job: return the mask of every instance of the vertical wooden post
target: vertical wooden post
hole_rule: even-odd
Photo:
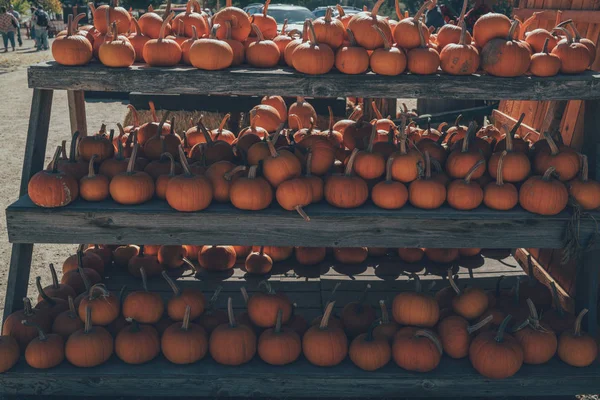
[[[34,89],[24,157],[19,195],[22,196],[26,194],[29,180],[34,174],[43,169],[44,165],[53,94],[53,90]],[[11,260],[8,275],[3,322],[8,315],[22,307],[22,298],[26,296],[30,272],[33,244],[14,244],[12,247]]]
[[[584,137],[582,150],[588,157],[590,179],[596,179],[600,178],[600,137],[598,134],[598,130],[600,127],[600,100],[589,100],[585,102],[584,115]]]
[[[384,118],[390,115],[392,120],[396,119],[396,115],[397,99],[388,98],[382,99],[384,98],[364,98],[364,112],[365,120],[368,121],[377,118],[377,117],[371,105],[372,101],[375,101],[378,108]]]
[[[71,134],[78,130],[81,136],[87,136],[87,123],[86,118],[85,105],[84,92],[79,90],[77,91],[68,90],[67,93],[69,113],[71,129]]]

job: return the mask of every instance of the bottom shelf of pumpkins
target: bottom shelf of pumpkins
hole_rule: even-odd
[[[525,364],[543,365],[557,357],[567,366],[585,367],[594,363],[597,355],[597,341],[581,329],[581,321],[588,310],[582,310],[577,317],[563,310],[558,301],[535,305],[532,299],[548,298],[535,291],[522,289],[517,278],[514,289],[486,291],[474,285],[461,288],[454,280],[452,270],[448,270],[448,286],[433,294],[423,289],[418,275],[412,274],[416,289],[397,293],[393,299],[390,312],[384,300],[379,301],[379,312],[362,297],[343,305],[339,315],[333,315],[335,296],[328,302],[321,316],[308,321],[283,292],[274,290],[267,281],[260,282],[260,290],[250,296],[242,289],[246,310],[235,315],[232,296],[227,299],[227,311],[214,307],[215,295],[209,302],[197,287],[182,288],[163,270],[162,275],[174,292],[165,300],[161,294],[148,290],[145,267],[138,269],[143,284],[139,290],[115,294],[99,282],[90,287],[82,267],[83,251],[78,251],[78,268],[87,289],[78,296],[65,284],[42,288],[38,277],[39,302],[34,308],[28,298],[24,298],[24,309],[11,314],[5,321],[0,339],[0,371],[9,371],[24,353],[25,362],[32,368],[45,370],[69,363],[82,368],[99,366],[117,358],[127,364],[135,365],[158,362],[164,358],[171,363],[183,365],[201,363],[205,358],[226,366],[241,366],[257,358],[270,365],[287,366],[293,371],[294,363],[303,358],[314,366],[333,367],[349,361],[364,371],[376,371],[392,363],[405,370],[425,373],[435,370],[443,358],[460,359],[467,358],[478,373],[488,378],[499,379],[511,377]]]

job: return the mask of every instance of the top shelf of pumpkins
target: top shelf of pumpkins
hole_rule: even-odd
[[[345,14],[338,5],[339,16],[333,19],[331,7],[324,17],[305,21],[303,32],[282,30],[278,33],[276,20],[268,14],[268,0],[262,13],[250,16],[227,0],[227,6],[211,17],[202,11],[196,0],[188,0],[186,12],[176,16],[167,9],[163,18],[150,10],[137,20],[116,4],[92,8],[94,25],[78,27],[78,22],[85,14],[80,14],[72,21],[70,16],[67,30],[60,33],[52,46],[53,57],[60,64],[70,66],[85,65],[94,57],[107,67],[128,67],[137,62],[159,67],[169,67],[184,63],[203,70],[220,70],[245,63],[257,68],[270,68],[286,64],[301,73],[315,75],[326,74],[334,68],[345,74],[363,74],[370,68],[376,74],[393,76],[408,72],[419,75],[435,74],[440,70],[451,75],[470,75],[480,70],[494,76],[515,77],[530,73],[535,76],[548,77],[558,73],[575,74],[585,72],[596,58],[596,47],[592,41],[581,37],[572,21],[560,22],[553,31],[538,29],[526,33],[527,28],[536,19],[536,15],[521,24],[501,14],[491,13],[484,15],[475,23],[472,36],[465,28],[464,15],[468,1],[464,1],[462,12],[456,25],[448,24],[433,33],[421,22],[424,12],[431,2],[427,1],[413,17],[401,13],[396,0],[397,21],[376,15],[384,0],[379,0],[370,12],[364,11],[352,16]]]
[[[167,124],[168,111],[159,123],[151,103],[154,120],[141,124],[134,112],[134,125],[124,128],[118,123],[119,135],[107,134],[105,127],[93,136],[80,138],[77,133],[73,136],[69,157],[59,158],[61,147],[57,148],[50,166],[32,177],[28,186],[29,197],[37,205],[43,207],[64,207],[79,196],[88,201],[102,201],[109,197],[119,204],[132,205],[144,203],[156,196],[178,211],[191,212],[203,210],[213,202],[230,203],[238,209],[256,211],[269,207],[274,198],[283,209],[297,212],[306,220],[310,220],[303,207],[324,200],[334,207],[348,209],[359,207],[371,197],[374,204],[384,209],[400,209],[408,202],[414,207],[430,210],[439,208],[446,202],[456,210],[473,210],[483,203],[493,210],[509,210],[519,204],[528,211],[543,215],[558,215],[567,205],[569,194],[587,211],[600,208],[600,184],[588,178],[587,158],[567,146],[560,145],[548,134],[530,148],[529,141],[515,136],[524,114],[510,132],[505,125],[505,136],[491,124],[478,131],[474,121],[467,128],[458,119],[452,127],[444,124],[437,129],[420,129],[406,120],[415,114],[404,111],[400,128],[382,115],[370,122],[364,120],[359,106],[350,118],[334,123],[331,114],[328,129],[320,131],[313,126],[318,117],[313,107],[301,98],[288,109],[280,96],[263,97],[262,103],[250,111],[251,125],[236,134],[224,128],[228,114],[219,126],[209,131],[200,120],[185,132],[175,133],[173,120]]]

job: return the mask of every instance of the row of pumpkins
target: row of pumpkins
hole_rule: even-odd
[[[192,288],[181,289],[165,270],[162,275],[174,292],[166,302],[160,294],[148,290],[145,266],[140,263],[138,273],[142,280],[142,289],[127,293],[124,287],[119,295],[112,293],[99,282],[80,292],[66,283],[59,283],[53,269],[53,284],[42,289],[39,276],[36,280],[39,293],[37,305],[33,308],[30,299],[24,298],[24,309],[11,314],[4,324],[0,338],[0,373],[10,369],[24,351],[26,362],[34,368],[45,369],[59,365],[65,358],[77,367],[93,367],[104,363],[115,353],[124,363],[135,364],[149,362],[161,353],[170,361],[177,364],[196,363],[209,353],[216,362],[226,365],[241,365],[251,360],[256,354],[267,363],[280,366],[292,363],[303,353],[308,362],[318,366],[336,366],[348,356],[361,369],[373,371],[383,367],[392,359],[401,367],[409,371],[427,372],[436,368],[444,352],[455,359],[468,357],[476,370],[486,377],[500,379],[514,375],[523,364],[544,364],[556,355],[567,364],[582,367],[590,365],[597,356],[597,342],[581,330],[581,321],[587,310],[583,310],[577,317],[563,310],[553,284],[554,300],[545,285],[517,282],[511,290],[502,289],[499,280],[496,289],[488,292],[470,284],[461,289],[450,269],[447,277],[450,285],[433,295],[423,290],[418,276],[414,274],[415,290],[399,293],[393,299],[390,318],[384,300],[379,301],[381,317],[367,300],[368,284],[359,300],[345,304],[339,316],[333,314],[335,299],[333,292],[322,317],[309,322],[296,312],[295,306],[284,293],[274,291],[267,281],[260,282],[257,292],[250,296],[241,288],[247,311],[234,316],[232,297],[228,299],[227,313],[215,307],[220,288],[207,303],[202,291]],[[78,251],[75,271],[85,276],[84,258],[94,254],[117,256],[107,245]]]
[[[78,27],[78,21],[86,15],[81,14],[73,21],[70,15],[67,30],[61,33],[52,46],[53,58],[62,65],[85,65],[95,56],[105,65],[111,67],[129,67],[135,62],[144,62],[151,66],[169,67],[182,63],[206,70],[219,70],[245,63],[260,68],[272,68],[283,63],[305,74],[326,74],[334,68],[345,74],[363,74],[369,69],[378,74],[394,76],[407,71],[415,74],[426,75],[437,73],[439,69],[451,75],[471,75],[481,69],[489,74],[504,77],[520,76],[526,73],[546,77],[560,73],[574,74],[586,71],[596,59],[596,46],[592,41],[581,37],[571,20],[559,23],[553,31],[538,29],[526,33],[527,27],[537,19],[537,14],[525,22],[517,36],[518,20],[512,21],[503,14],[490,13],[483,16],[475,23],[472,37],[465,28],[464,15],[469,0],[465,0],[457,25],[447,24],[434,34],[421,21],[424,11],[432,3],[428,0],[412,18],[401,14],[396,0],[399,22],[376,15],[384,0],[379,0],[372,10],[347,17],[338,5],[339,17],[333,18],[333,9],[329,8],[324,17],[305,21],[303,32],[286,32],[285,25],[279,34],[275,19],[268,15],[268,0],[262,14],[249,15],[229,3],[211,18],[202,11],[196,0],[189,0],[185,13],[176,16],[167,9],[164,19],[150,10],[137,21],[122,7],[105,5],[93,10],[94,26]]]
[[[310,219],[303,207],[323,200],[337,208],[357,208],[370,198],[376,206],[386,209],[399,209],[407,203],[422,209],[437,209],[445,203],[458,210],[473,210],[482,204],[494,210],[509,210],[519,204],[528,211],[543,215],[554,215],[566,208],[570,194],[586,211],[600,207],[600,184],[588,178],[587,157],[566,146],[560,145],[548,134],[531,147],[527,139],[516,136],[524,114],[510,132],[506,126],[504,135],[491,124],[478,130],[475,121],[467,127],[458,120],[451,126],[422,129],[405,122],[413,115],[408,111],[403,112],[401,127],[380,115],[372,121],[364,121],[359,110],[351,116],[334,124],[331,115],[328,130],[315,129],[316,111],[302,97],[288,108],[282,97],[270,96],[250,112],[251,125],[235,134],[225,128],[228,114],[219,126],[209,131],[201,121],[180,134],[174,131],[174,121],[167,123],[168,111],[159,122],[154,112],[154,121],[141,124],[136,117],[132,126],[119,127],[120,135],[108,134],[104,126],[96,135],[81,138],[74,134],[69,155],[58,146],[49,168],[34,175],[29,183],[29,196],[36,205],[44,207],[60,207],[68,204],[79,196],[88,201],[100,201],[110,197],[119,204],[133,205],[143,203],[157,196],[177,211],[190,212],[203,210],[213,202],[230,203],[238,209],[257,211],[269,207],[274,199],[284,209],[298,212],[306,220]]]

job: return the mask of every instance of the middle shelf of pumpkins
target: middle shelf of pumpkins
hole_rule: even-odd
[[[368,246],[443,247],[549,247],[562,248],[565,227],[575,214],[568,205],[569,196],[584,214],[600,207],[600,184],[588,177],[587,157],[560,143],[560,135],[548,135],[534,143],[516,135],[520,122],[510,127],[479,126],[474,122],[462,124],[460,119],[434,127],[419,127],[409,120],[414,114],[402,112],[399,126],[382,115],[368,122],[358,106],[347,119],[330,122],[319,130],[315,109],[302,97],[288,108],[280,96],[268,96],[249,112],[250,125],[235,133],[225,128],[228,114],[218,126],[205,127],[201,117],[185,130],[177,132],[168,111],[159,118],[141,122],[134,109],[133,125],[108,130],[104,125],[92,136],[73,135],[68,152],[66,142],[56,148],[52,162],[29,180],[28,194],[7,209],[8,234],[12,243],[73,243],[73,238],[88,242],[153,244],[228,243],[234,236],[238,244],[252,245],[259,241],[274,245],[329,246]],[[579,217],[581,237],[586,237],[596,229],[590,218]]]
[[[22,372],[25,364],[40,370],[60,369],[67,362],[76,367],[114,366],[117,359],[131,365],[159,363],[163,368],[166,362],[182,365],[211,362],[227,366],[240,366],[258,358],[269,365],[307,364],[322,367],[353,364],[364,371],[390,370],[392,362],[403,370],[424,373],[434,371],[443,360],[445,371],[454,360],[467,358],[475,371],[487,378],[500,379],[516,375],[524,363],[534,367],[548,363],[568,374],[593,363],[597,353],[596,341],[580,328],[586,309],[577,316],[562,307],[555,284],[550,289],[525,275],[507,250],[455,249],[407,249],[361,248],[345,249],[224,246],[187,246],[79,245],[77,252],[63,262],[61,279],[51,263],[52,284],[44,288],[36,277],[38,292],[24,299],[24,309],[10,314],[3,325],[0,350],[6,375],[25,353],[15,370]],[[498,356],[511,361],[498,367]],[[81,352],[81,346],[97,351]]]

